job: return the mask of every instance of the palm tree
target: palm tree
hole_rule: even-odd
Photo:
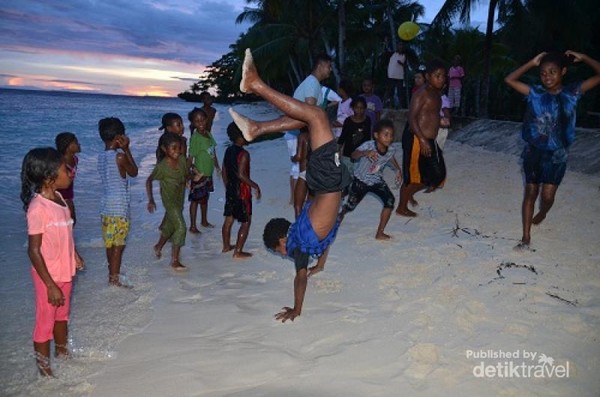
[[[490,86],[491,55],[492,49],[494,19],[497,7],[500,16],[505,16],[513,14],[519,14],[524,7],[522,0],[489,0],[485,37],[483,48],[483,65],[480,104],[480,116],[488,117],[488,105]],[[438,13],[432,22],[433,26],[440,25],[445,26],[449,26],[454,18],[458,15],[461,23],[470,23],[470,14],[471,8],[481,0],[446,0]]]

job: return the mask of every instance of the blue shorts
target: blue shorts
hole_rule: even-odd
[[[306,258],[306,265],[308,256],[320,257],[325,251],[334,241],[339,227],[339,222],[336,222],[332,229],[323,240],[319,240],[312,227],[308,213],[311,203],[309,200],[304,206],[301,213],[295,222],[290,227],[287,238],[286,248],[288,255],[293,258],[298,262],[297,257],[303,253]],[[298,269],[298,263],[296,263]]]
[[[527,145],[524,150],[522,155],[523,161],[523,167],[525,178],[527,184],[545,184],[560,185],[566,171],[566,153],[564,149],[559,151],[547,151],[539,149],[531,145]]]

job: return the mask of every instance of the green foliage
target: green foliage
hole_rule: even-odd
[[[446,0],[431,26],[418,21],[424,14],[424,9],[420,2],[400,0],[247,0],[248,6],[238,17],[238,21],[252,22],[253,26],[230,46],[230,51],[212,64],[189,90],[189,94],[213,88],[217,90],[217,101],[245,98],[238,91],[240,66],[245,48],[251,48],[266,83],[289,94],[310,71],[313,57],[320,52],[327,51],[335,55],[344,54],[345,64],[336,66],[345,73],[338,78],[349,78],[357,88],[364,77],[373,78],[380,95],[385,90],[388,59],[397,40],[396,29],[402,22],[410,20],[420,24],[423,32],[415,39],[406,44],[410,58],[407,82],[411,83],[412,70],[434,58],[439,58],[449,66],[455,54],[460,54],[467,75],[464,82],[465,115],[479,115],[481,110],[482,88],[489,80],[489,103],[484,103],[492,117],[518,119],[522,117],[524,103],[522,98],[503,83],[504,76],[542,51],[552,49],[562,51],[569,49],[585,53],[596,59],[600,59],[600,30],[595,27],[600,18],[600,9],[596,0],[494,0],[487,2],[476,0]],[[452,26],[458,21],[469,22],[472,7],[489,6],[496,11],[495,31],[488,30],[489,42],[478,27]],[[600,109],[600,88],[585,94],[580,103],[581,116],[585,116],[588,110]],[[591,76],[590,67],[577,65],[570,67],[566,82],[580,80]],[[532,82],[539,81],[536,70],[524,77]],[[346,39],[341,48],[338,41],[340,37]],[[334,78],[325,85],[336,86]],[[344,35],[340,36],[339,25],[344,27]],[[486,59],[490,60],[490,68],[486,69]],[[345,13],[339,13],[339,7],[344,7]]]

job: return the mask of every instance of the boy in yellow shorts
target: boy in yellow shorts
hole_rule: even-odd
[[[124,124],[117,118],[106,118],[99,121],[98,125],[100,137],[105,144],[105,150],[98,156],[98,170],[102,184],[102,191],[100,212],[102,220],[102,231],[107,257],[109,272],[109,284],[114,286],[129,287],[120,280],[120,267],[129,229],[130,209],[129,211],[130,198],[128,177],[136,177],[138,173],[138,168],[129,149],[129,139],[125,134]]]

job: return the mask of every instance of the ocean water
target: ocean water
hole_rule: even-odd
[[[107,269],[98,215],[100,183],[96,170],[96,158],[104,146],[97,133],[97,123],[101,118],[115,116],[123,121],[131,141],[131,149],[140,171],[130,186],[132,197],[132,228],[128,243],[151,244],[147,241],[150,234],[153,241],[161,215],[149,215],[146,211],[145,179],[153,167],[161,117],[164,112],[177,112],[183,117],[186,127],[185,136],[190,137],[186,114],[196,105],[176,99],[98,95],[0,89],[0,157],[0,199],[3,204],[0,208],[0,258],[2,269],[0,281],[0,315],[2,319],[0,333],[0,396],[46,395],[86,396],[94,387],[88,380],[102,370],[103,362],[113,357],[116,344],[128,335],[138,331],[148,324],[152,315],[152,299],[155,293],[146,265],[136,262],[136,257],[126,250],[123,263],[124,272],[135,288],[127,290],[107,286]],[[58,379],[42,380],[37,375],[34,363],[31,335],[34,319],[34,297],[27,254],[27,237],[25,216],[20,199],[20,170],[23,157],[33,147],[54,146],[54,136],[63,130],[76,133],[82,149],[75,186],[75,200],[78,222],[74,230],[77,247],[86,261],[86,269],[77,276],[74,286],[70,327],[70,346],[74,354],[73,360],[65,361],[51,360]],[[221,158],[227,139],[225,129],[231,120],[224,106],[215,105],[218,112],[213,127],[213,134],[219,145],[218,153]],[[270,112],[259,104],[254,104],[256,116],[268,118]]]

